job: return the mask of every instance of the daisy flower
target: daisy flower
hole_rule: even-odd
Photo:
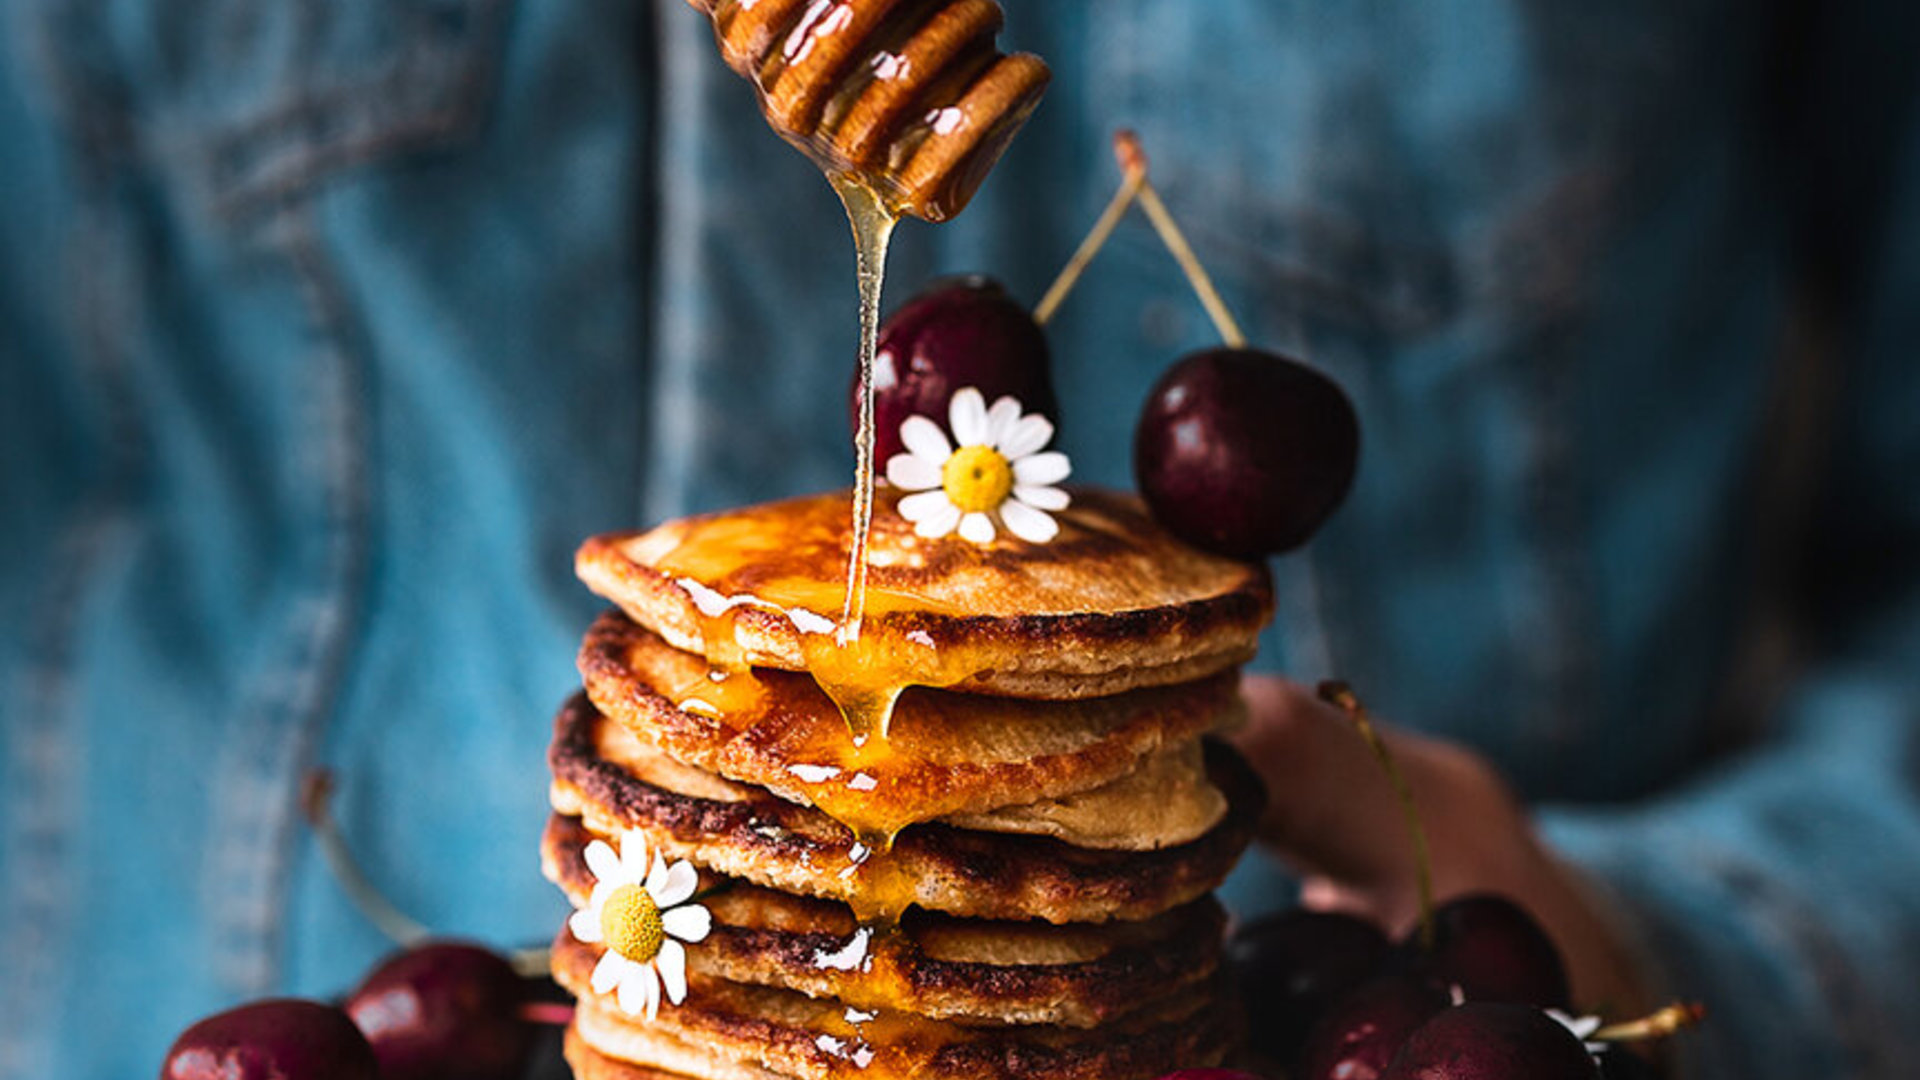
[[[887,481],[910,493],[898,501],[899,511],[923,538],[939,538],[957,530],[961,537],[981,546],[992,542],[997,534],[996,523],[1020,539],[1036,544],[1050,541],[1060,529],[1050,513],[1067,508],[1071,497],[1057,485],[1071,474],[1066,454],[1043,450],[1054,434],[1053,424],[1040,414],[1023,414],[1019,401],[1004,395],[989,408],[979,390],[971,387],[954,392],[948,407],[952,440],[932,418],[913,416],[901,424],[901,440],[907,452],[894,455],[886,464]]]
[[[1608,1049],[1610,1044],[1591,1040],[1591,1036],[1602,1027],[1601,1017],[1591,1015],[1578,1017],[1557,1009],[1549,1008],[1544,1011],[1577,1038],[1581,1040],[1589,1054],[1598,1060],[1599,1055]]]
[[[649,863],[645,836],[631,831],[621,839],[619,851],[603,840],[592,841],[583,856],[596,881],[587,906],[571,915],[568,925],[575,939],[588,944],[604,943],[607,947],[590,977],[595,994],[615,993],[619,1008],[632,1017],[644,1013],[650,1022],[657,1014],[663,988],[669,1002],[678,1006],[687,995],[685,943],[698,943],[711,929],[711,913],[701,905],[688,903],[697,886],[697,871],[684,859],[670,865],[656,852]]]

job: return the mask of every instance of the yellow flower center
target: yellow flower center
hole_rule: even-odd
[[[959,448],[949,457],[942,470],[942,485],[950,501],[960,510],[967,513],[987,512],[997,509],[1007,497],[1013,486],[1012,468],[1006,458],[996,450],[985,445],[970,445]]]
[[[601,922],[604,939],[614,951],[631,960],[642,963],[651,961],[659,951],[663,941],[664,929],[659,907],[649,893],[640,885],[627,885],[618,888],[608,897],[602,909]]]

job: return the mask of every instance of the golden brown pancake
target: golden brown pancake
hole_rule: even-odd
[[[945,823],[977,831],[1050,836],[1076,847],[1111,850],[1155,850],[1196,840],[1225,818],[1226,798],[1208,779],[1200,739],[1158,749],[1141,760],[1133,772],[1100,787],[1056,799],[940,819]],[[764,788],[738,783],[676,761],[617,723],[608,721],[596,729],[595,748],[600,757],[646,783],[672,793],[723,802],[746,802],[767,794]],[[883,824],[853,831],[855,837],[871,836],[868,846],[884,845],[884,838],[897,833],[896,819],[870,816],[865,820]],[[856,814],[851,822],[834,818],[850,828],[862,820]],[[904,817],[913,813],[911,806],[899,808]]]
[[[1006,536],[985,547],[954,537],[925,540],[895,510],[898,492],[881,491],[875,500],[863,640],[877,641],[906,684],[945,687],[1011,697],[1075,699],[1190,681],[1228,669],[1250,658],[1273,601],[1265,567],[1213,556],[1183,544],[1159,527],[1135,497],[1077,488],[1054,541],[1036,546]],[[596,536],[580,548],[575,567],[585,584],[671,643],[732,671],[747,665],[820,673],[818,659],[842,611],[849,551],[850,494],[836,491],[670,522],[645,533]]]
[[[1022,805],[1008,806],[973,814],[946,815],[941,823],[978,831],[1052,837],[1080,849],[1151,851],[1195,841],[1221,822],[1229,812],[1226,797],[1208,778],[1203,741],[1197,739],[1159,749],[1142,759],[1135,770],[1101,787]]]
[[[1148,848],[1191,840],[1215,824],[1226,808],[1216,790],[1183,781],[1203,775],[1191,746],[1174,759],[1165,751],[1237,721],[1242,711],[1235,673],[1225,672],[1194,683],[1075,702],[1035,702],[914,688],[900,698],[888,737],[856,746],[838,709],[807,675],[767,669],[713,679],[703,659],[677,649],[617,611],[608,611],[590,628],[578,658],[589,696],[601,711],[679,762],[818,808],[857,829],[891,833],[908,824],[966,814],[967,827],[1051,835],[1085,846]],[[1155,802],[1151,817],[1117,811],[1116,799],[1070,799],[1132,775],[1133,794]],[[994,822],[984,812],[1037,803],[1046,804]],[[1164,756],[1153,768],[1144,768],[1156,753]]]
[[[1092,1027],[1151,1006],[1212,976],[1219,966],[1224,914],[1213,898],[1204,898],[1143,922],[1060,926],[961,919],[911,911],[890,938],[860,927],[846,905],[783,893],[708,874],[701,881],[702,902],[714,916],[711,934],[688,951],[689,971],[716,979],[789,989],[868,1010],[884,1008],[964,1021]],[[595,885],[581,853],[594,837],[578,819],[553,816],[542,840],[542,869],[581,908]]]
[[[555,946],[553,965],[556,980],[579,997],[574,1026],[585,1046],[608,1058],[705,1078],[776,1075],[801,1080],[833,1080],[851,1076],[1039,1080],[1147,1080],[1178,1067],[1216,1064],[1228,1055],[1237,1034],[1236,1016],[1217,983],[1202,986],[1136,1016],[1093,1030],[1051,1026],[971,1027],[894,1012],[874,1014],[787,991],[727,982],[690,974],[688,994],[680,1006],[663,1004],[653,1022],[631,1018],[591,991],[588,978],[601,952],[563,935]]]
[[[1248,841],[1264,796],[1250,769],[1228,746],[1210,741],[1205,751],[1209,780],[1226,795],[1229,810],[1222,821],[1197,840],[1154,852],[1083,850],[1046,837],[989,834],[930,823],[905,829],[887,854],[868,853],[846,828],[820,812],[757,790],[738,801],[679,793],[651,784],[600,755],[604,729],[619,729],[578,695],[560,711],[549,756],[554,810],[585,819],[589,828],[605,836],[636,829],[669,857],[690,859],[696,866],[784,891],[848,902],[867,915],[902,911],[911,906],[975,918],[1069,922],[1145,919],[1197,898],[1221,882]]]

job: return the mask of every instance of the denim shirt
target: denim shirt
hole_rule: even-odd
[[[575,682],[571,654],[596,605],[570,578],[570,549],[587,534],[847,482],[852,461],[844,411],[855,337],[851,248],[834,198],[813,168],[771,134],[684,0],[301,0],[287,4],[26,0],[0,11],[0,1072],[2,1078],[150,1075],[173,1033],[194,1017],[254,995],[341,993],[385,948],[330,877],[296,810],[303,770],[334,768],[347,838],[396,904],[443,932],[520,945],[545,939],[565,908],[537,871],[548,717]],[[1275,561],[1280,613],[1258,665],[1305,679],[1342,674],[1387,718],[1482,748],[1538,807],[1547,836],[1592,876],[1664,991],[1710,1001],[1712,1022],[1681,1042],[1695,1078],[1896,1077],[1920,1050],[1920,142],[1916,18],[1893,5],[1569,0],[1011,0],[1005,44],[1045,54],[1057,74],[1047,102],[957,223],[902,228],[888,285],[896,301],[940,272],[987,271],[1034,299],[1117,182],[1107,139],[1121,125],[1141,132],[1157,181],[1255,342],[1310,358],[1349,388],[1366,432],[1360,479],[1346,507],[1306,551]],[[1133,418],[1158,372],[1214,335],[1169,258],[1137,219],[1123,228],[1049,328],[1077,478],[1125,487]],[[1244,915],[1287,901],[1278,872],[1255,864],[1229,890]]]

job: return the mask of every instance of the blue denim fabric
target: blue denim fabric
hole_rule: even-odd
[[[536,872],[548,715],[575,682],[570,656],[595,605],[570,578],[570,549],[587,533],[844,482],[851,464],[843,411],[853,340],[851,251],[831,193],[764,125],[683,1],[305,0],[294,2],[27,0],[0,10],[0,1064],[0,1078],[150,1074],[171,1035],[194,1016],[264,992],[338,993],[384,948],[327,876],[294,808],[302,769],[335,767],[348,837],[399,905],[446,932],[530,944],[557,926],[563,904]],[[1668,988],[1712,1001],[1713,1023],[1684,1042],[1696,1077],[1897,1077],[1920,1058],[1920,371],[1920,172],[1915,17],[1894,7],[1560,0],[1103,0],[1095,5],[1014,0],[1006,40],[1054,62],[1051,96],[970,210],[952,226],[903,228],[890,277],[897,298],[939,271],[988,270],[1036,297],[1115,182],[1108,132],[1137,127],[1161,185],[1255,340],[1313,358],[1351,389],[1367,432],[1361,478],[1348,506],[1308,551],[1275,562],[1282,607],[1261,664],[1303,678],[1344,674],[1389,718],[1481,746],[1540,807],[1549,835],[1595,876]],[[1124,485],[1132,418],[1155,375],[1211,331],[1149,230],[1130,222],[1050,328],[1078,476]],[[1278,875],[1256,864],[1231,890],[1246,913],[1282,900]]]

